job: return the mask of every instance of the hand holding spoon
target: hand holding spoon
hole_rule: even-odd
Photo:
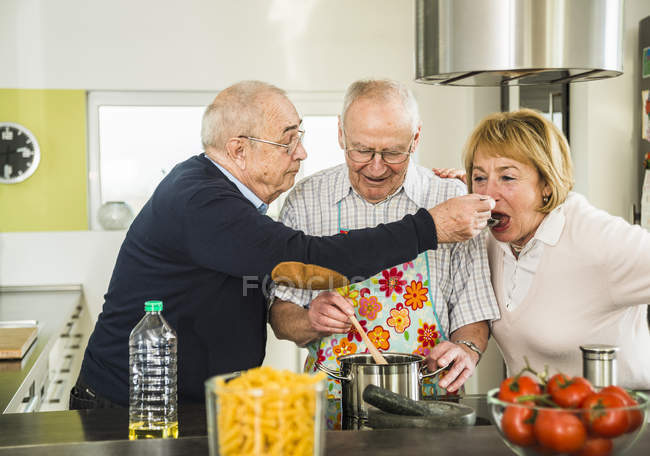
[[[346,277],[339,273],[330,269],[311,264],[306,264],[299,262],[284,262],[277,265],[272,272],[272,279],[279,285],[284,285],[295,288],[317,290],[326,290],[340,287],[348,285],[349,281]],[[386,360],[369,338],[354,315],[353,313],[349,318],[362,338],[373,358],[376,364],[388,365]]]

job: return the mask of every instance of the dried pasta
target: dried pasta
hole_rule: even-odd
[[[314,440],[322,421],[319,398],[323,391],[317,385],[322,384],[323,374],[309,375],[277,370],[269,367],[259,367],[247,371],[240,376],[227,382],[222,379],[217,379],[217,424],[219,451],[222,456],[265,455],[293,455],[298,456],[318,454],[314,447],[320,444]]]

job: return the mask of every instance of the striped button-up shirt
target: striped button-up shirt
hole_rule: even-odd
[[[382,202],[373,204],[363,199],[351,186],[347,166],[343,164],[317,173],[299,182],[289,194],[281,211],[280,221],[286,225],[310,235],[324,236],[337,234],[342,231],[372,227],[399,220],[407,214],[413,214],[420,208],[431,208],[450,198],[466,194],[466,187],[458,179],[441,179],[425,168],[410,162],[404,182],[395,192]],[[474,322],[486,320],[491,321],[499,318],[499,311],[491,285],[486,246],[487,231],[466,242],[449,244],[439,244],[437,250],[427,251],[431,281],[431,293],[442,328],[446,336],[460,327]],[[319,292],[279,286],[274,289],[274,297],[307,307]]]

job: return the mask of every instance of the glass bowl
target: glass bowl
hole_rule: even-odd
[[[637,401],[639,405],[605,409],[613,415],[634,414],[637,419],[641,416],[642,422],[636,428],[611,438],[599,436],[586,424],[588,416],[601,412],[578,409],[554,408],[547,406],[516,404],[498,400],[499,388],[488,391],[487,399],[492,421],[496,426],[503,441],[512,451],[521,456],[528,455],[566,454],[577,455],[583,454],[610,455],[620,455],[633,446],[647,424],[648,397],[641,393],[631,391],[630,396]]]
[[[127,229],[133,220],[134,216],[133,211],[127,203],[123,201],[110,201],[103,204],[98,211],[98,220],[101,226],[106,230],[122,230]]]
[[[279,371],[269,372],[269,368],[263,367],[254,369],[259,380],[254,386],[245,386],[231,381],[244,376],[247,372],[237,372],[210,378],[205,382],[207,426],[210,456],[291,454],[309,456],[320,456],[324,454],[326,389],[325,377],[302,374],[287,373],[284,381],[278,379]],[[298,383],[295,379],[299,376],[303,376]]]

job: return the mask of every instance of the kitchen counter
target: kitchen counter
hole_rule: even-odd
[[[179,439],[135,441],[128,441],[128,413],[126,409],[112,409],[81,411],[49,412],[26,414],[9,414],[0,416],[0,454],[57,456],[62,455],[148,455],[208,455],[208,449],[205,424],[205,410],[203,406],[196,404],[179,406]],[[496,456],[513,454],[501,440],[493,425],[484,425],[465,428],[438,430],[395,429],[376,431],[327,431],[325,455],[336,456],[359,454],[371,454],[375,456],[402,454],[447,454]],[[627,455],[638,456],[650,454],[650,430],[646,429],[640,439]],[[484,397],[476,397],[468,401],[484,401]]]
[[[38,324],[37,338],[22,360],[0,360],[0,413],[4,413],[10,404],[12,398],[21,386],[27,382],[31,382],[35,367],[40,366],[47,368],[47,358],[55,342],[66,324],[66,319],[81,303],[82,290],[80,285],[63,285],[65,286],[23,287],[0,287],[0,321],[36,320]]]

